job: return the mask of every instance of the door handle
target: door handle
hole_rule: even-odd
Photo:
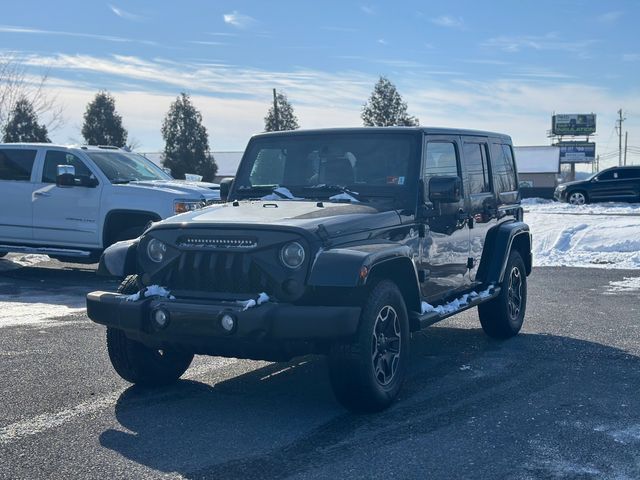
[[[52,194],[48,192],[36,191],[35,193],[34,191],[34,196],[41,197],[50,197],[51,195]]]

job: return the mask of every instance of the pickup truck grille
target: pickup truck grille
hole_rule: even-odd
[[[172,266],[165,276],[164,281],[169,288],[179,290],[190,290],[210,292],[247,293],[270,292],[273,281],[269,275],[254,262],[250,254],[243,252],[217,252],[207,251],[187,252],[183,251],[178,259],[174,261]]]

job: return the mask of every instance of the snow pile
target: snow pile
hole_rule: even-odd
[[[421,309],[423,314],[434,312],[436,312],[440,315],[444,315],[453,313],[466,306],[473,300],[477,298],[483,299],[490,297],[494,288],[493,284],[486,289],[480,292],[476,292],[474,291],[464,295],[445,304],[434,307],[428,303],[423,301],[421,305]]]
[[[272,193],[265,196],[260,199],[263,200],[271,200],[269,201],[286,199],[293,200],[301,200],[302,198],[295,197],[290,190],[284,187],[276,187],[272,192]]]
[[[618,281],[611,281],[607,290],[607,294],[608,293],[629,292],[640,291],[640,277],[625,277],[624,280]]]
[[[34,266],[40,263],[47,262],[51,259],[47,255],[37,254],[26,254],[17,256],[13,255],[4,258],[0,258],[0,272],[14,270],[24,267]]]
[[[156,285],[151,285],[134,294],[130,295],[126,297],[126,301],[136,301],[140,300],[142,294],[145,298],[150,296],[164,297],[172,300],[176,298],[170,294],[170,291],[163,287]]]
[[[352,203],[359,203],[359,200],[358,200],[354,197],[348,193],[344,192],[345,193],[340,193],[332,196],[328,199],[334,201],[348,201]],[[356,194],[358,193],[356,192],[352,192]]]
[[[259,294],[258,299],[251,299],[243,301],[237,301],[236,303],[243,306],[243,312],[249,309],[263,304],[269,301],[270,297],[264,292]]]
[[[640,268],[640,204],[621,204],[615,203],[587,205],[578,207],[565,204],[542,202],[538,203],[528,202],[525,208],[525,222],[529,224],[533,237],[534,266],[567,266],[631,269]]]

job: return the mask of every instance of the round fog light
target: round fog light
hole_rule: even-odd
[[[224,313],[220,318],[220,322],[223,329],[227,332],[231,332],[234,330],[235,326],[235,319],[232,315],[228,313]]]
[[[169,321],[169,317],[167,312],[161,309],[159,309],[154,311],[152,316],[154,324],[157,329],[162,329],[166,327]]]

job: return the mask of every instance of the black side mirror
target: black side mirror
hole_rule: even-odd
[[[58,165],[57,168],[56,185],[59,187],[71,187],[75,186],[75,167],[72,165]]]
[[[235,178],[225,178],[220,181],[220,195],[221,201],[226,202],[227,202],[232,183],[233,183],[234,179]]]
[[[456,176],[436,176],[429,179],[429,200],[433,203],[456,203],[460,201],[462,197],[461,194],[462,186],[461,179]]]

